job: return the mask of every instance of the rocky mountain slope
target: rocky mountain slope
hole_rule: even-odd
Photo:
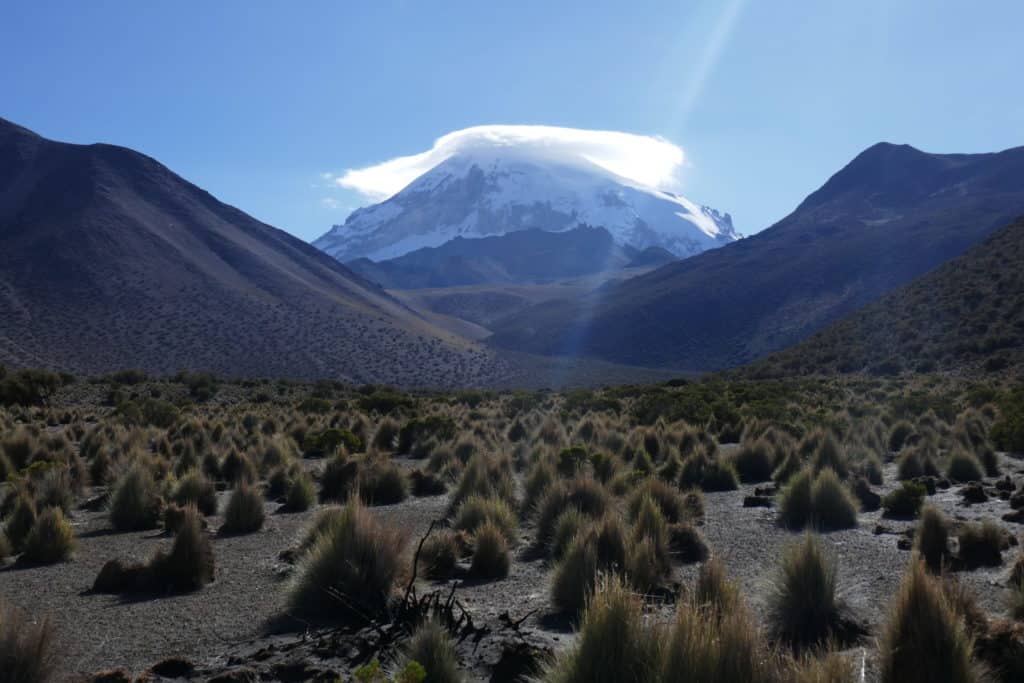
[[[882,143],[865,150],[780,222],[752,237],[658,269],[650,273],[572,301],[546,302],[503,320],[490,340],[495,346],[549,354],[579,354],[633,364],[693,370],[712,370],[741,364],[800,341],[821,328],[958,255],[1024,212],[1024,146],[992,154],[929,154],[908,146]]]
[[[50,141],[0,118],[0,334],[0,364],[41,366],[83,373],[98,373],[129,367],[168,373],[183,369],[202,369],[233,376],[332,377],[358,382],[394,382],[406,384],[472,384],[503,372],[495,355],[439,330],[406,306],[317,249],[220,202],[150,158],[128,149],[107,145],[74,145]]]
[[[793,347],[754,364],[748,372],[757,375],[782,375],[863,372],[886,375],[909,371],[936,371],[977,374],[1024,374],[1024,217],[996,232],[966,253],[887,295]]]

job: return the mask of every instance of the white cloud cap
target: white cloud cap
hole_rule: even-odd
[[[675,191],[679,185],[678,174],[684,163],[684,152],[680,147],[662,138],[614,131],[603,131],[532,125],[485,125],[458,130],[438,138],[430,150],[415,155],[399,157],[361,169],[350,169],[334,179],[339,186],[354,190],[371,199],[381,200],[396,194],[418,177],[455,154],[472,151],[495,150],[508,147],[527,148],[533,153],[542,152],[563,160],[581,160],[593,163],[617,175],[639,184],[657,189]]]

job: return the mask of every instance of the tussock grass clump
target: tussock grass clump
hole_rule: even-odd
[[[699,681],[759,683],[781,683],[783,679],[777,657],[768,652],[754,621],[744,606],[738,605],[726,613],[692,601],[685,601],[679,605],[670,633],[662,648],[663,660],[660,669],[660,678],[642,679],[664,681]]]
[[[609,576],[602,579],[592,597],[588,599],[579,635],[573,649],[558,659],[542,678],[547,683],[639,683],[659,680],[659,665],[661,654],[661,638],[657,628],[643,617],[642,605],[620,578]]]
[[[980,668],[972,658],[973,641],[964,621],[947,599],[939,582],[928,574],[923,562],[913,561],[892,604],[887,622],[879,639],[880,680],[884,683],[932,683],[936,681],[946,681],[952,683],[979,683],[985,679]]]
[[[195,506],[187,506],[179,529],[175,536],[170,553],[158,551],[148,563],[148,576],[144,582],[157,591],[180,592],[189,592],[200,588],[214,579],[214,558],[212,544],[202,528],[202,519],[199,512]]]
[[[473,553],[471,563],[470,572],[476,576],[489,579],[502,578],[508,575],[511,564],[508,542],[501,528],[493,521],[488,519],[478,528],[473,536]]]
[[[307,510],[316,503],[317,495],[315,484],[310,475],[304,471],[298,471],[291,480],[288,486],[282,509],[287,512],[302,512]]]
[[[593,520],[582,513],[576,508],[569,508],[560,514],[556,521],[554,530],[548,550],[548,557],[555,560],[561,559],[570,545],[579,533],[589,525]]]
[[[808,468],[791,478],[781,494],[779,507],[780,511],[780,523],[791,529],[800,529],[811,525],[823,530],[834,530],[854,527],[857,523],[857,501],[835,473],[827,469],[814,476]]]
[[[818,538],[808,533],[802,542],[789,548],[782,559],[773,582],[769,602],[769,623],[772,636],[798,650],[819,645],[835,637],[839,632],[842,617],[841,606],[836,594],[836,569],[834,561],[825,555]]]
[[[24,542],[22,558],[28,562],[38,564],[51,564],[69,559],[77,544],[72,528],[59,507],[48,507],[40,514]]]
[[[851,528],[857,526],[858,503],[856,499],[832,469],[825,469],[820,471],[815,479],[811,494],[811,511],[813,524],[823,530],[833,530]]]
[[[700,562],[705,560],[708,555],[708,548],[706,542],[698,529],[688,522],[681,522],[669,526],[669,546],[674,558],[680,562],[685,563]]]
[[[952,482],[963,483],[982,480],[984,475],[983,468],[981,464],[976,457],[962,450],[958,450],[950,455],[946,472],[947,476]]]
[[[699,570],[693,591],[693,601],[695,605],[708,608],[719,614],[723,614],[732,611],[740,605],[740,599],[738,587],[729,579],[724,565],[719,557],[713,555]]]
[[[398,576],[401,564],[400,559],[405,540],[402,534],[382,524],[356,499],[352,499],[339,511],[318,521],[321,528],[311,534],[313,542],[298,571],[289,594],[289,608],[301,614],[327,616],[334,614],[348,617],[379,612],[385,606]],[[324,597],[333,593],[337,599]]]
[[[631,520],[636,520],[642,504],[648,498],[656,504],[666,520],[670,523],[675,523],[690,519],[692,514],[686,497],[675,487],[670,485],[659,479],[649,478],[637,487],[629,498],[627,508]]]
[[[902,420],[895,423],[889,431],[888,440],[889,449],[894,452],[902,450],[908,439],[915,431],[914,426],[906,420]]]
[[[708,460],[700,481],[700,487],[705,491],[712,492],[737,490],[739,485],[739,478],[733,465],[720,456]]]
[[[118,481],[111,495],[109,513],[111,522],[116,529],[124,531],[131,531],[152,529],[158,527],[163,503],[159,488],[149,469],[142,464],[134,464]]]
[[[528,516],[534,513],[537,505],[552,483],[558,478],[554,466],[545,459],[538,459],[528,472],[524,486],[524,495],[521,508],[522,516]]]
[[[328,460],[324,467],[320,480],[321,487],[319,497],[321,502],[335,501],[340,502],[348,499],[356,483],[359,471],[359,464],[356,459],[345,455],[339,454]]]
[[[609,509],[611,498],[606,489],[599,483],[587,477],[579,477],[569,481],[561,481],[551,486],[541,501],[538,509],[536,523],[536,543],[538,548],[547,549],[553,537],[556,524],[562,513],[571,508],[575,508],[588,517],[599,518]]]
[[[28,616],[26,612],[16,609],[0,598],[0,679],[7,683],[43,683],[52,679],[54,664],[54,651],[55,637],[54,630],[48,618],[34,619]]]
[[[931,505],[926,505],[921,509],[920,520],[915,531],[914,547],[923,559],[927,567],[932,573],[941,574],[949,559],[949,523],[944,514],[937,508]]]
[[[509,505],[503,500],[499,498],[485,498],[481,496],[474,495],[464,501],[457,509],[452,526],[457,531],[462,531],[472,535],[487,522],[496,526],[507,540],[515,540],[517,531],[518,519]]]
[[[773,447],[768,441],[760,439],[745,441],[732,459],[732,464],[742,482],[747,483],[755,483],[767,481],[771,479],[774,466]]]
[[[224,522],[221,528],[221,532],[229,534],[242,534],[254,532],[262,528],[265,518],[263,497],[257,488],[243,481],[233,491],[227,503],[224,513]]]
[[[458,670],[457,658],[455,646],[445,628],[435,620],[427,620],[418,626],[410,639],[405,651],[406,662],[414,662],[422,666],[426,674],[426,681],[433,683],[460,683],[464,680]]]
[[[570,544],[562,559],[555,566],[551,587],[553,604],[562,612],[573,615],[579,614],[584,607],[601,573],[626,574],[635,546],[631,544],[624,527],[618,516],[609,513],[599,521],[580,531]]]
[[[213,483],[198,469],[192,469],[184,474],[179,480],[173,496],[174,501],[182,506],[194,505],[203,515],[209,516],[217,514],[217,504],[216,489]]]
[[[506,457],[490,457],[482,453],[475,453],[469,460],[450,498],[450,505],[453,510],[471,495],[480,495],[486,497],[498,497],[510,502],[514,501],[515,484],[512,474],[511,460]]]
[[[993,521],[987,519],[980,523],[967,523],[962,525],[957,534],[959,559],[964,566],[971,569],[983,566],[998,566],[1002,564],[1002,551],[1006,542],[1001,528]]]
[[[425,576],[432,579],[446,579],[453,575],[458,561],[462,553],[462,548],[459,535],[451,531],[443,531],[429,537],[424,543],[420,552],[420,559],[423,564]]]
[[[36,510],[35,502],[27,492],[22,491],[17,494],[13,508],[4,528],[4,532],[14,551],[19,553],[23,547],[24,543],[35,524],[38,516]]]
[[[383,456],[363,461],[360,465],[358,475],[358,488],[361,499],[368,505],[390,505],[402,502],[408,496],[408,484],[405,474],[398,465]]]
[[[219,468],[221,477],[225,480],[233,484],[241,482],[246,482],[251,483],[257,479],[257,473],[256,468],[251,459],[246,455],[233,448],[225,457]]]

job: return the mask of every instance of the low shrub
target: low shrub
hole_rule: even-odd
[[[55,633],[49,618],[30,618],[25,611],[14,608],[0,597],[0,680],[11,683],[43,683],[52,679],[55,666]]]
[[[904,481],[899,487],[883,497],[882,503],[886,516],[901,518],[916,518],[927,493],[926,487],[918,482]]]
[[[13,508],[4,528],[4,532],[14,551],[20,553],[25,541],[37,521],[37,515],[35,502],[27,492],[22,491],[17,494]]]
[[[56,507],[48,507],[40,514],[24,542],[23,553],[22,557],[25,561],[36,564],[51,564],[68,559],[74,550],[77,543],[71,526],[60,509]]]
[[[156,592],[188,592],[197,590],[214,579],[214,558],[212,544],[202,528],[202,517],[195,506],[190,505],[185,508],[185,513],[174,539],[170,552],[157,551],[147,564],[147,571],[141,585],[144,590],[152,590]]]
[[[610,496],[605,488],[595,480],[584,477],[578,477],[569,481],[561,481],[551,486],[544,496],[539,505],[537,514],[535,543],[539,549],[547,549],[551,542],[557,521],[563,512],[571,508],[577,508],[582,514],[595,519],[601,517],[609,507],[611,502]]]
[[[389,505],[399,503],[406,499],[408,492],[408,482],[402,469],[395,463],[384,457],[379,457],[365,460],[360,464],[358,475],[358,488],[361,499],[368,505]]]
[[[675,559],[683,563],[702,562],[708,557],[708,547],[700,531],[694,526],[688,522],[680,522],[669,526],[669,547]]]
[[[891,606],[887,622],[879,639],[879,657],[880,679],[883,683],[930,683],[936,681],[946,681],[952,683],[979,683],[986,679],[972,656],[973,640],[962,617],[953,609],[937,580],[929,576],[923,562],[913,561]]]
[[[263,497],[257,488],[243,481],[232,492],[224,511],[224,521],[221,529],[221,533],[234,534],[244,534],[254,532],[262,528],[265,518],[264,504]]]
[[[902,450],[908,439],[914,432],[914,426],[909,422],[905,420],[900,420],[893,425],[889,432],[888,439],[888,446],[891,451],[898,451]]]
[[[738,588],[728,577],[723,562],[716,556],[712,556],[708,561],[701,565],[693,591],[692,598],[695,605],[708,609],[718,615],[730,613],[740,607],[740,600]]]
[[[737,490],[739,485],[738,475],[732,464],[720,457],[709,459],[700,481],[700,487],[705,491],[712,492]]]
[[[691,519],[691,510],[688,506],[687,499],[677,488],[655,478],[648,478],[634,490],[628,501],[627,508],[631,520],[636,520],[643,500],[649,499],[656,504],[668,523],[675,523]]]
[[[818,528],[825,531],[857,527],[858,502],[836,473],[830,469],[824,469],[819,472],[815,479],[811,493],[811,522]]]
[[[338,512],[325,518],[320,529],[314,535],[310,549],[303,559],[289,593],[289,607],[298,613],[310,615],[339,615],[348,617],[378,613],[385,606],[400,571],[400,559],[405,540],[402,534],[382,524],[357,500],[352,499]],[[333,595],[336,599],[325,599],[325,595]]]

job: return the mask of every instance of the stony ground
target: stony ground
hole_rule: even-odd
[[[314,513],[278,514],[274,503],[267,503],[267,522],[260,532],[243,536],[219,536],[219,518],[208,518],[217,564],[216,581],[194,594],[132,599],[90,593],[90,588],[103,563],[115,557],[143,560],[171,540],[160,532],[114,533],[104,512],[76,511],[73,519],[80,546],[71,562],[45,567],[7,567],[0,571],[0,594],[35,614],[50,613],[57,624],[60,658],[59,681],[80,678],[100,670],[121,668],[138,675],[170,656],[185,658],[196,667],[189,677],[198,681],[228,675],[220,680],[305,680],[349,670],[380,635],[371,631],[337,631],[281,619],[290,565],[281,553],[294,546]],[[474,680],[507,680],[535,656],[557,651],[572,642],[572,632],[565,620],[553,617],[548,595],[549,572],[543,560],[528,557],[532,528],[524,527],[509,578],[492,582],[461,582],[454,593],[476,624],[488,632],[462,641],[459,654]],[[861,513],[858,528],[823,535],[827,547],[838,561],[840,590],[857,621],[874,633],[885,620],[885,612],[910,556],[903,546],[914,522],[886,519],[878,511]],[[743,507],[743,501],[756,487],[744,485],[739,491],[705,494],[706,514],[702,529],[710,548],[722,558],[756,613],[762,614],[773,571],[783,550],[800,536],[778,526],[774,507]],[[410,498],[398,505],[373,508],[376,515],[406,531],[412,550],[433,521],[445,517],[448,497]],[[995,519],[1015,537],[1020,525],[1000,519],[1012,510],[988,479],[989,502],[967,506],[955,485],[928,498],[956,521]],[[1001,567],[957,573],[987,611],[1004,613],[1005,585],[1017,549],[1009,549]],[[848,652],[864,662],[869,681],[872,673],[872,643],[869,637]],[[1024,463],[1003,456],[1003,470],[1020,486]],[[682,592],[691,584],[698,565],[680,566],[675,577]],[[417,592],[450,591],[450,585],[418,581]],[[884,493],[895,485],[894,465],[887,465]]]

